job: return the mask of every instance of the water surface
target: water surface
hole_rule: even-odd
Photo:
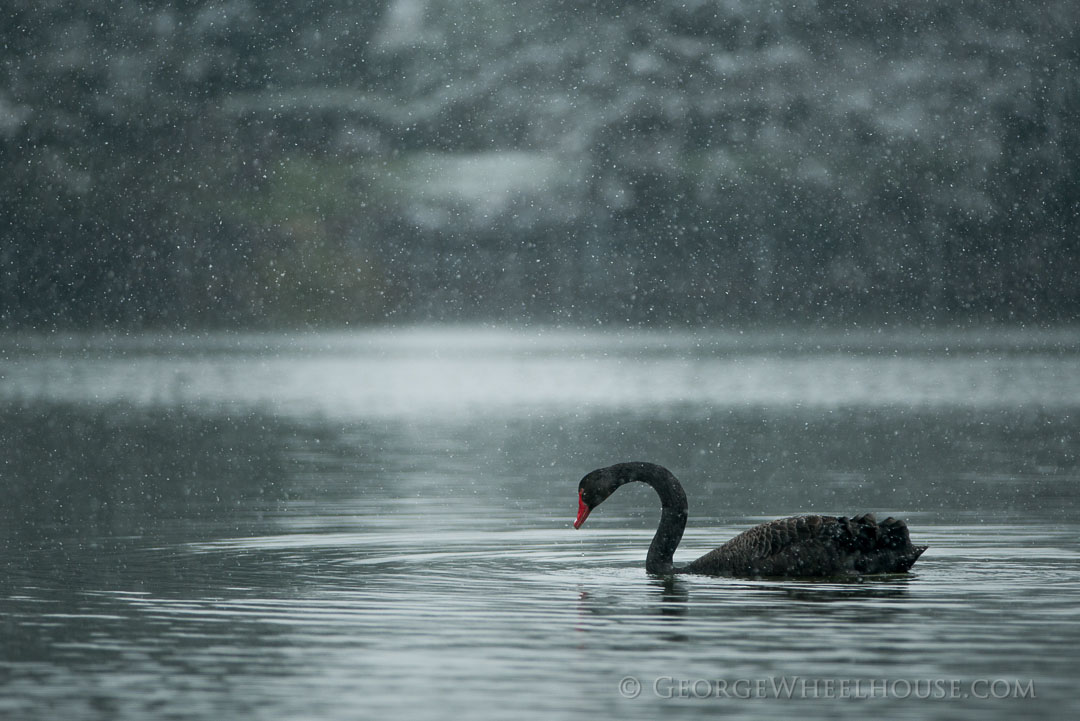
[[[0,342],[0,480],[9,501],[0,506],[0,716],[14,718],[430,718],[731,716],[757,718],[773,709],[812,717],[991,718],[1075,715],[1074,670],[1080,655],[1080,526],[1077,522],[1080,354],[1073,332],[999,332],[890,336],[528,332],[429,329],[298,336],[17,337]],[[685,481],[691,505],[691,524],[676,559],[691,559],[754,522],[797,512],[895,514],[908,519],[915,541],[932,546],[911,574],[840,582],[648,577],[641,566],[658,512],[650,488],[626,486],[574,532],[576,480],[596,466],[633,457],[663,462]]]

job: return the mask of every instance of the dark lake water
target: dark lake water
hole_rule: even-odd
[[[307,335],[19,336],[0,338],[0,719],[426,719],[744,717],[796,713],[805,718],[1076,718],[1080,708],[1075,689],[1080,651],[1080,333],[1072,331],[872,334],[602,333],[445,328]],[[690,499],[690,525],[676,560],[692,559],[757,521],[803,512],[896,514],[908,520],[914,541],[931,546],[910,574],[836,582],[648,577],[642,567],[659,505],[645,486],[623,488],[575,532],[576,483],[591,468],[631,458],[663,463],[682,479]]]

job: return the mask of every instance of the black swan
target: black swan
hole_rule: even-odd
[[[858,574],[898,573],[907,571],[928,547],[911,545],[905,521],[890,518],[878,523],[871,513],[852,518],[810,515],[774,520],[749,529],[712,551],[684,566],[673,566],[673,555],[682,537],[687,520],[687,499],[681,484],[667,468],[652,463],[632,462],[617,464],[589,472],[579,483],[579,510],[573,528],[580,528],[592,510],[625,483],[639,481],[652,486],[661,498],[662,510],[658,529],[650,545],[646,560],[646,571],[651,574],[664,575],[676,573],[749,577],[781,576],[794,577],[824,577]]]

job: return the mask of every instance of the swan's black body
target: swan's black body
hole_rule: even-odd
[[[773,576],[812,577],[906,572],[927,548],[911,544],[906,523],[890,517],[878,523],[871,513],[851,518],[814,515],[791,517],[765,523],[748,530],[707,554],[684,566],[674,567],[673,556],[687,523],[687,501],[682,486],[670,471],[657,464],[635,462],[618,464],[592,471],[579,482],[579,513],[574,525],[577,529],[593,509],[622,485],[637,480],[653,487],[660,497],[662,508],[659,526],[650,546],[646,561],[646,572],[663,575],[677,573],[749,577]]]

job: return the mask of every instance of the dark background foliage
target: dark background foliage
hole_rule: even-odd
[[[0,327],[260,327],[444,320],[728,324],[795,321],[832,323],[1049,322],[1072,319],[1080,308],[1080,122],[1080,11],[1072,0],[945,2],[927,0],[610,2],[456,0],[328,1],[8,0],[0,15]]]

